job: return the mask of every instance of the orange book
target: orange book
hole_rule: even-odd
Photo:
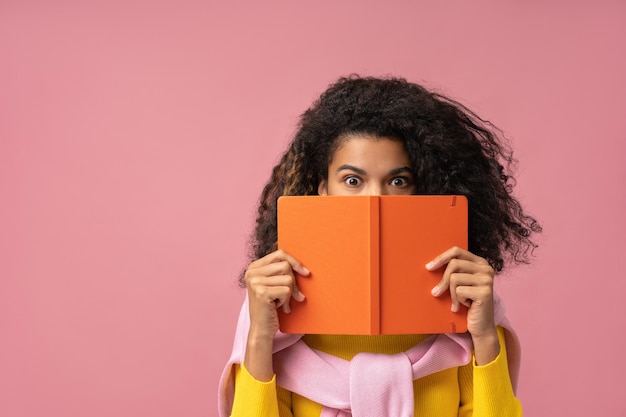
[[[280,330],[287,333],[373,335],[386,334],[425,334],[465,332],[467,309],[462,306],[458,313],[450,312],[451,300],[449,292],[437,298],[431,295],[431,290],[440,280],[445,268],[432,272],[425,269],[425,264],[452,246],[457,246],[467,249],[467,199],[462,196],[285,196],[278,199],[278,247],[292,255],[312,272],[308,277],[296,276],[298,286],[307,298],[302,302],[290,301],[292,313],[286,314],[279,310]]]

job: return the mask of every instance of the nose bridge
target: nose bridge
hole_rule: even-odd
[[[386,193],[385,187],[378,181],[370,181],[368,184],[367,191],[367,195],[374,196],[385,195]]]

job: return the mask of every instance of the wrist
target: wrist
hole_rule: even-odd
[[[249,330],[247,341],[247,345],[264,346],[273,346],[275,336],[275,332],[269,332],[264,328],[259,328],[255,326],[251,326]]]
[[[263,382],[269,382],[273,377],[273,362],[272,358],[273,342],[273,337],[270,338],[266,336],[255,336],[251,331],[248,337],[244,359],[245,366],[251,376],[257,380]]]
[[[496,327],[493,330],[477,336],[472,335],[472,340],[474,347],[474,354],[476,365],[483,366],[481,365],[486,365],[494,361],[500,353],[500,345]]]
[[[269,351],[271,352],[273,348],[273,337],[271,338],[264,336],[256,336],[250,333],[247,340],[247,351],[262,351],[264,352]]]

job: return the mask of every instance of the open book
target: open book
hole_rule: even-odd
[[[287,333],[372,335],[387,334],[426,334],[464,332],[467,328],[466,318],[467,310],[463,305],[457,314],[450,311],[451,301],[449,293],[436,298],[430,291],[440,280],[445,267],[437,271],[426,271],[425,264],[452,246],[457,246],[467,249],[467,199],[462,196],[286,196],[278,199],[278,247],[292,255],[312,272],[308,277],[296,276],[297,284],[307,298],[301,303],[291,300],[291,314],[279,312],[280,330]]]

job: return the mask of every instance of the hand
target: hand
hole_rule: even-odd
[[[305,297],[298,289],[295,280],[294,271],[304,276],[309,275],[309,271],[290,255],[281,250],[277,250],[251,263],[245,273],[245,280],[248,293],[250,311],[251,329],[258,336],[272,339],[277,331],[279,326],[277,313],[277,309],[282,307],[285,313],[290,313],[290,301],[292,297],[297,301],[303,301]]]
[[[277,309],[282,308],[285,313],[289,313],[291,298],[301,302],[305,297],[297,288],[294,271],[303,276],[308,276],[310,272],[297,260],[282,250],[277,250],[251,263],[245,273],[245,280],[248,294],[250,317],[250,329],[247,342],[246,356],[244,360],[246,367],[252,376],[261,381],[268,381],[273,377],[272,359],[273,339],[279,327]]]
[[[449,288],[452,300],[451,311],[458,311],[461,303],[468,307],[467,326],[474,344],[476,361],[480,366],[493,361],[500,351],[494,314],[493,297],[493,290],[494,270],[486,260],[466,250],[457,247],[453,247],[438,256],[425,266],[430,271],[446,266],[442,279],[432,290],[433,296],[440,296]]]

